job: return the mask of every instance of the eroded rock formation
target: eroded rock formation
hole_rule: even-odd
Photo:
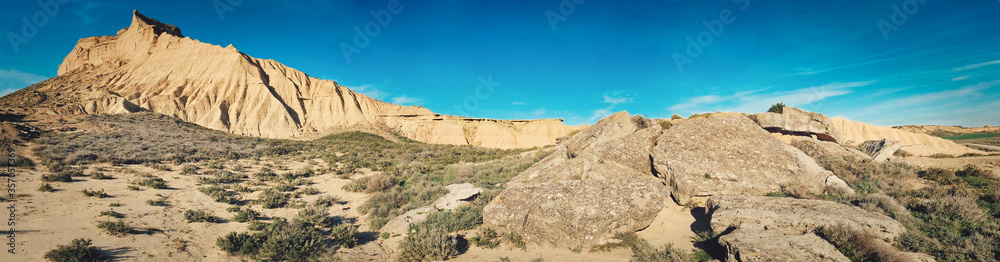
[[[439,115],[419,106],[401,106],[383,102],[355,92],[333,81],[318,79],[273,60],[253,58],[231,46],[224,47],[208,44],[183,36],[180,29],[134,12],[131,25],[114,35],[81,39],[59,67],[58,76],[0,99],[0,107],[19,109],[15,113],[68,114],[113,114],[146,111],[173,116],[199,125],[240,135],[273,138],[308,137],[347,128],[388,128],[414,140],[432,143],[479,146],[497,148],[527,148],[554,144],[557,137],[564,136],[579,128],[566,126],[559,120],[504,121]]]

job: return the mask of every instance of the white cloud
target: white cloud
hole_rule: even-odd
[[[521,102],[512,102],[511,104],[516,106],[517,105],[522,105],[525,103]]]
[[[688,114],[694,113],[720,111],[743,112],[760,112],[767,109],[772,104],[782,102],[789,106],[801,107],[806,106],[812,106],[816,103],[830,97],[838,96],[850,93],[849,89],[871,85],[877,81],[866,81],[839,83],[834,83],[788,91],[784,91],[761,94],[760,92],[769,88],[753,91],[741,92],[728,96],[706,95],[693,98],[685,102],[668,107],[671,112]]]
[[[945,104],[956,101],[961,101],[981,95],[979,91],[1000,85],[1000,80],[996,80],[989,82],[985,82],[956,89],[915,95],[911,96],[887,101],[883,103],[869,107],[869,111],[882,111],[908,109],[916,107],[924,107]]]
[[[391,103],[401,105],[412,105],[421,103],[424,99],[408,97],[404,95],[400,95],[402,96],[396,96],[392,98]]]
[[[964,66],[953,69],[953,71],[960,71],[973,69],[985,66],[994,65],[1000,64],[1000,60],[996,60],[992,61],[981,63]]]
[[[588,121],[589,122],[593,122],[597,120],[607,116],[611,114],[614,109],[620,104],[625,104],[634,102],[635,94],[624,94],[620,91],[613,91],[604,93],[602,97],[604,99],[599,103],[609,104],[604,108],[592,110],[592,114]]]
[[[545,114],[547,111],[545,107],[537,109],[531,113],[537,116],[535,117]]]
[[[959,81],[967,79],[971,77],[972,76],[966,75],[965,76],[961,76],[957,77],[951,79],[951,81],[956,82],[954,81]]]
[[[20,89],[45,80],[49,78],[48,77],[20,71],[13,69],[8,70],[0,69],[0,95],[5,95]]]
[[[388,97],[389,93],[382,91],[374,86],[368,85],[364,85],[359,87],[350,87],[348,88],[354,91],[379,100],[383,100]]]

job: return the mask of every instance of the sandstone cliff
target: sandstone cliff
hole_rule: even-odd
[[[835,127],[841,133],[848,144],[857,145],[869,140],[877,140],[886,139],[900,141],[902,144],[901,149],[912,154],[920,156],[927,156],[940,153],[942,154],[959,155],[966,153],[984,153],[980,151],[971,149],[948,140],[924,134],[913,133],[902,130],[889,127],[877,126],[837,117],[831,119]]]
[[[0,99],[0,107],[18,108],[20,113],[67,114],[111,114],[147,111],[174,116],[199,125],[240,135],[274,138],[305,137],[345,128],[390,128],[411,139],[431,143],[480,146],[498,148],[526,148],[554,144],[557,137],[564,136],[579,128],[566,126],[559,120],[500,121],[439,115],[419,106],[402,106],[383,102],[355,92],[333,81],[318,79],[273,60],[257,59],[240,52],[232,46],[224,47],[208,44],[183,36],[180,29],[134,12],[131,25],[114,35],[81,39],[59,67],[58,76]]]

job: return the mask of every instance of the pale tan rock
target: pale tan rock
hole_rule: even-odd
[[[831,118],[831,120],[844,137],[848,144],[856,146],[866,141],[871,140],[889,139],[899,141],[902,143],[901,149],[917,156],[928,156],[940,153],[940,154],[959,155],[967,153],[974,153],[983,154],[984,152],[971,149],[948,140],[924,134],[913,133],[898,129],[867,124],[838,117]]]
[[[404,235],[408,234],[411,226],[424,221],[429,217],[429,215],[435,212],[440,212],[432,206],[427,206],[408,211],[401,215],[390,219],[384,226],[379,229],[379,232],[386,232]]]
[[[812,112],[808,112],[801,109],[786,106],[781,114],[769,112],[747,115],[763,128],[771,132],[774,132],[793,135],[812,136],[816,136],[819,140],[839,143],[843,143],[843,138],[839,132],[828,117],[822,114]]]
[[[769,230],[737,229],[719,238],[719,244],[727,249],[727,261],[828,261],[847,262],[851,261],[834,246],[820,237],[812,233],[797,235],[790,235]]]
[[[17,107],[31,113],[76,114],[112,114],[145,111],[174,116],[199,125],[240,135],[271,138],[303,138],[345,129],[375,129],[387,127],[411,139],[429,143],[478,146],[496,148],[527,148],[551,145],[559,138],[585,127],[568,127],[559,119],[541,120],[490,120],[438,115],[422,107],[389,104],[355,92],[333,81],[317,79],[272,60],[254,58],[240,52],[232,45],[224,47],[203,43],[181,35],[180,29],[133,12],[132,24],[115,35],[81,39],[60,65],[57,77],[11,96],[0,99],[0,107]]]
[[[604,179],[591,179],[529,184],[506,189],[485,207],[483,211],[484,225],[501,233],[513,232],[523,237],[525,241],[536,245],[556,247],[586,247],[606,241],[618,232],[633,232],[646,227],[669,201],[669,189],[653,177],[637,175],[608,176]],[[625,172],[636,172],[626,168]]]
[[[827,226],[844,225],[864,232],[880,239],[892,240],[906,231],[902,224],[884,215],[869,212],[856,207],[849,206],[830,201],[797,199],[782,197],[748,196],[717,196],[709,198],[707,205],[712,214],[711,227],[716,232],[723,232],[734,226],[740,229],[765,230],[783,233],[790,235],[800,235],[813,232],[820,227]]]
[[[594,126],[581,131],[562,144],[565,146],[570,157],[574,157],[579,155],[585,151],[591,149],[592,146],[602,142],[616,139],[631,134],[641,128],[633,121],[633,117],[626,111],[621,111],[598,121]]]
[[[432,206],[440,210],[449,210],[453,211],[460,207],[470,203],[470,199],[480,194],[484,190],[469,183],[465,183],[461,184],[454,184],[446,186],[449,191],[449,193],[435,201]]]
[[[898,141],[886,139],[882,139],[880,140],[872,140],[866,141],[860,145],[861,150],[870,156],[871,156],[874,161],[879,162],[884,162],[896,152],[900,148],[902,144]]]
[[[825,187],[827,178],[833,174],[819,166],[814,159],[797,149],[776,139],[743,114],[733,113],[719,113],[706,118],[690,119],[665,131],[658,138],[652,154],[655,170],[673,189],[672,193],[675,201],[686,203],[693,197],[700,197],[716,195],[762,195],[766,193],[780,191],[783,185],[801,186],[818,194]]]
[[[816,158],[825,155],[846,156],[853,157],[864,160],[865,159],[872,159],[870,156],[856,149],[847,147],[833,142],[821,141],[815,139],[804,137],[797,137],[790,140],[790,145],[802,151],[811,157]]]

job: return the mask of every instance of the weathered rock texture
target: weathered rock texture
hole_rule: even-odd
[[[507,189],[484,208],[483,224],[500,232],[515,232],[523,237],[526,242],[545,246],[564,247],[591,246],[611,238],[617,232],[633,232],[646,227],[669,200],[669,190],[654,178],[637,176],[614,176],[604,179],[573,180],[523,185]]]
[[[948,140],[924,134],[913,133],[889,127],[877,126],[837,117],[831,119],[836,129],[840,131],[847,143],[855,146],[859,145],[865,141],[887,139],[899,141],[902,143],[901,149],[917,156],[927,156],[940,153],[942,154],[957,155],[968,153],[977,153],[981,154],[985,152],[971,149]]]
[[[461,184],[454,184],[446,186],[449,191],[449,193],[435,201],[435,202],[431,205],[437,209],[446,210],[455,210],[460,207],[469,204],[473,198],[479,195],[484,190],[469,183],[465,183]]]
[[[859,230],[881,239],[893,239],[906,231],[902,224],[884,215],[872,213],[858,208],[829,201],[798,199],[783,197],[747,196],[716,196],[709,199],[707,203],[708,209],[712,212],[711,225],[714,232],[724,232],[732,226],[742,229],[763,230],[778,232],[791,235],[799,235],[813,232],[818,228],[824,226],[844,225]]]
[[[483,209],[484,224],[501,232],[514,232],[524,237],[527,242],[540,245],[562,247],[588,246],[606,241],[618,232],[632,232],[646,227],[669,202],[669,188],[651,174],[650,150],[656,138],[663,130],[658,126],[642,129],[638,123],[626,112],[620,112],[598,122],[594,126],[575,135],[558,146],[556,151],[512,179],[505,190]]]
[[[743,114],[729,113],[721,113],[705,118],[691,119],[666,130],[658,138],[652,154],[655,170],[659,176],[669,182],[674,199],[680,203],[685,203],[695,196],[728,195],[762,195],[769,192],[780,191],[782,185],[802,186],[815,192],[821,192],[832,173],[823,169],[814,160],[801,151],[776,139]]]
[[[134,11],[131,26],[112,36],[93,37],[81,39],[59,67],[58,76],[0,99],[0,107],[21,109],[19,113],[64,114],[111,114],[147,111],[173,116],[202,126],[235,134],[271,138],[304,137],[352,127],[388,127],[411,139],[432,143],[480,146],[498,148],[524,148],[554,144],[557,137],[565,136],[578,128],[563,125],[560,120],[504,121],[439,115],[419,106],[403,106],[386,103],[352,91],[332,81],[317,79],[272,60],[252,58],[232,46],[224,47],[204,43],[182,36],[179,28],[143,16]]]
[[[757,124],[771,132],[775,132],[792,135],[814,136],[818,139],[825,141],[840,143],[844,142],[840,132],[835,128],[830,118],[822,114],[804,111],[804,110],[792,107],[784,107],[783,113],[773,113],[769,112],[749,115]]]
[[[905,232],[905,228],[898,222],[884,215],[871,213],[858,208],[827,201],[753,196],[718,196],[710,198],[707,204],[712,215],[710,224],[713,231],[725,234],[719,237],[719,243],[727,249],[729,261],[850,261],[833,246],[813,233],[820,227],[841,225],[866,233],[883,240],[890,240]]]
[[[741,229],[737,229],[730,233],[719,237],[719,244],[727,249],[727,261],[827,261],[846,262],[851,261],[834,246],[817,235],[810,233],[798,235],[789,235],[770,231]]]
[[[902,144],[898,141],[885,139],[879,140],[872,140],[866,141],[860,145],[861,150],[870,156],[871,156],[874,161],[880,162],[884,162],[890,157],[900,148]]]
[[[870,159],[872,157],[854,148],[849,148],[839,144],[825,141],[820,141],[815,139],[804,137],[795,137],[797,138],[792,138],[790,144],[802,151],[811,157],[816,158],[824,155],[845,156],[854,157],[860,159]]]

